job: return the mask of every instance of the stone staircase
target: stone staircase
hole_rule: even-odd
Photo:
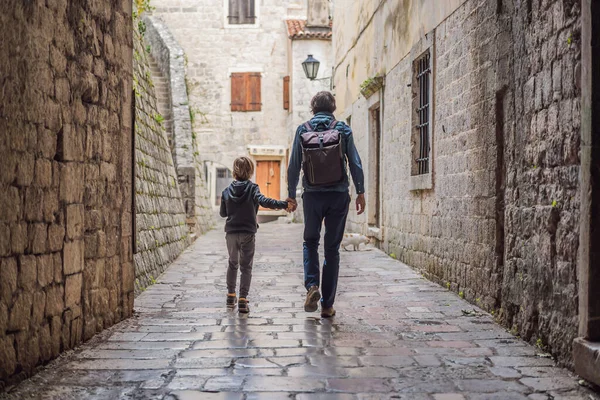
[[[173,121],[171,109],[170,88],[168,77],[163,74],[156,61],[151,55],[148,55],[149,64],[153,83],[154,83],[157,102],[158,111],[164,117],[163,125],[167,133],[170,148],[172,153],[174,152],[174,143],[173,139],[174,135],[173,126]]]

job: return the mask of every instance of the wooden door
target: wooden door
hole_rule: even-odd
[[[270,161],[257,161],[256,166],[256,182],[259,186],[261,193],[267,197],[275,199],[280,199],[280,161]],[[261,207],[260,210],[267,210]]]

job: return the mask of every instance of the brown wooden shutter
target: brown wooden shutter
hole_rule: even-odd
[[[261,73],[248,73],[247,76],[247,111],[261,111]]]
[[[246,73],[231,73],[231,111],[246,111],[246,98],[247,94],[246,87]]]
[[[290,78],[291,77],[287,76],[283,78],[283,107],[285,110],[289,110],[290,95],[289,90]]]

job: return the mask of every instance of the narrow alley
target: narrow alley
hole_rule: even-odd
[[[134,317],[115,325],[74,350],[63,354],[36,375],[0,397],[11,399],[226,399],[407,399],[418,400],[503,399],[598,399],[568,371],[557,367],[542,351],[521,341],[494,323],[492,316],[474,307],[455,294],[425,279],[405,265],[370,247],[342,253],[341,277],[336,305],[339,314],[331,320],[321,320],[318,315],[303,312],[304,290],[302,286],[301,246],[302,224],[262,224],[257,237],[257,250],[250,301],[251,311],[247,318],[225,308],[225,278],[226,250],[222,230],[216,229],[201,237],[170,266],[157,282],[136,298]]]

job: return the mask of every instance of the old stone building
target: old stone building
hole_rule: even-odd
[[[8,1],[0,19],[4,31],[0,45],[0,155],[0,384],[21,379],[31,373],[35,366],[45,362],[132,313],[134,296],[134,268],[132,256],[133,229],[132,122],[132,7],[130,1],[68,3],[64,1]]]
[[[494,314],[509,330],[547,349],[565,364],[573,365],[573,340],[580,334],[597,340],[598,328],[577,331],[579,327],[594,326],[588,316],[597,318],[598,308],[591,307],[588,278],[593,272],[577,268],[590,255],[585,251],[600,243],[580,240],[589,230],[589,217],[583,207],[590,207],[589,184],[582,179],[592,164],[582,145],[586,141],[582,123],[590,109],[582,111],[587,90],[582,83],[582,72],[591,67],[591,56],[582,61],[582,49],[590,46],[591,33],[582,38],[592,11],[589,2],[566,1],[455,0],[442,2],[388,1],[335,2],[334,9],[333,41],[335,56],[334,86],[340,112],[350,122],[367,172],[367,211],[362,217],[351,216],[349,227],[375,238],[384,250]]]
[[[152,21],[168,28],[185,53],[187,89],[190,97],[189,110],[198,145],[197,151],[204,162],[212,206],[218,208],[222,191],[232,180],[230,169],[235,158],[244,155],[250,156],[256,163],[255,179],[264,195],[275,198],[287,197],[285,183],[288,151],[294,127],[307,117],[310,98],[318,88],[329,88],[331,75],[331,36],[328,1],[244,1],[200,0],[184,3],[172,0],[156,0]],[[314,54],[322,63],[318,79],[310,82],[304,75],[301,64],[309,54]],[[282,215],[282,211],[269,211],[262,210],[261,214]]]

